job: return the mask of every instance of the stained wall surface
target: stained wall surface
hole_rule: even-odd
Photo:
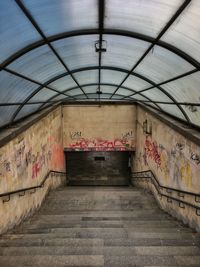
[[[159,181],[161,185],[195,193],[199,194],[200,190],[200,179],[199,181],[200,166],[199,161],[193,160],[190,158],[195,154],[199,155],[200,147],[196,144],[185,137],[141,108],[138,106],[137,129],[137,139],[136,152],[134,162],[134,171],[152,170]],[[162,205],[174,215],[182,218],[186,223],[190,223],[191,226],[200,228],[200,216],[196,216],[195,209],[180,209],[177,203],[170,204],[163,200]],[[143,134],[143,124],[146,120],[150,126],[151,123],[152,127],[152,134],[150,135]],[[189,201],[195,204],[195,200],[192,196]]]
[[[135,151],[136,133],[136,106],[130,105],[105,105],[100,107],[96,105],[97,106],[63,106],[63,142],[65,150],[74,151]]]
[[[30,128],[19,135],[7,144],[0,148],[0,193],[9,192],[28,187],[39,185],[50,170],[60,171],[64,171],[64,159],[62,139],[61,107],[58,108],[42,119],[38,122],[32,125]],[[1,232],[10,227],[18,222],[30,212],[40,205],[50,186],[55,182],[48,181],[43,189],[40,189],[34,194],[27,193],[25,197],[20,197],[14,194],[9,202],[4,202],[0,201],[0,230]]]

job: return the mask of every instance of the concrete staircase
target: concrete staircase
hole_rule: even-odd
[[[74,266],[85,267],[94,266],[117,267],[168,266],[195,267],[200,266],[200,234],[186,227],[158,208],[153,196],[139,189],[132,187],[66,187],[50,193],[40,211],[31,218],[15,229],[2,236],[0,240],[0,267],[26,267],[30,266],[37,267],[70,267]]]

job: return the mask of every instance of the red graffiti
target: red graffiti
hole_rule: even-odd
[[[158,166],[162,165],[161,164],[161,158],[160,154],[158,150],[158,147],[156,142],[148,139],[148,137],[146,137],[144,150],[144,154],[143,159],[144,157],[145,164],[147,164],[147,158],[149,158],[153,160],[154,160],[154,161],[157,165]]]
[[[108,140],[96,139],[90,140],[92,139],[87,139],[81,138],[83,139],[78,140],[70,145],[68,149],[69,150],[75,150],[88,151],[92,150],[99,151],[110,151],[115,150],[121,151],[134,150],[134,148],[132,142],[131,142],[126,139],[115,139],[114,141]]]

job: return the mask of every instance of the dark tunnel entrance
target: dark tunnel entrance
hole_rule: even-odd
[[[99,185],[122,186],[129,185],[130,177],[130,162],[131,152],[108,151],[104,151],[100,152],[88,151],[90,152],[66,152],[66,167],[68,182],[69,185]]]

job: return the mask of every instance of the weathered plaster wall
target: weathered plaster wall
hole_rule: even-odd
[[[136,126],[136,107],[131,105],[104,105],[100,107],[98,106],[78,106],[63,106],[63,138],[64,148],[70,151],[76,150],[77,151],[91,151],[89,150],[98,151],[118,151],[135,150]]]
[[[200,194],[200,179],[199,181],[200,165],[197,161],[191,160],[191,155],[194,154],[200,155],[200,147],[177,132],[138,106],[137,129],[137,143],[133,169],[136,171],[152,170],[158,179],[161,185],[179,189]],[[180,218],[193,227],[195,227],[200,230],[200,216],[196,216],[195,209],[191,208],[180,209],[177,203],[169,204],[163,197],[162,201],[158,199],[164,208],[174,215]],[[143,122],[146,120],[152,124],[152,135],[147,135],[143,133]],[[195,204],[194,196],[187,200]],[[145,182],[143,186],[147,185]]]
[[[38,122],[34,124],[28,129],[19,135],[7,144],[0,148],[0,193],[12,191],[40,184],[49,170],[64,171],[64,158],[62,138],[62,126],[61,107],[58,108],[42,119]],[[26,193],[26,196],[20,197],[17,195],[12,196],[10,201],[4,203],[0,200],[0,232],[4,231],[20,221],[23,218],[40,205],[50,187],[56,184],[57,187],[57,182],[53,181],[57,178],[50,178],[46,183],[43,189],[38,189],[35,194]]]

